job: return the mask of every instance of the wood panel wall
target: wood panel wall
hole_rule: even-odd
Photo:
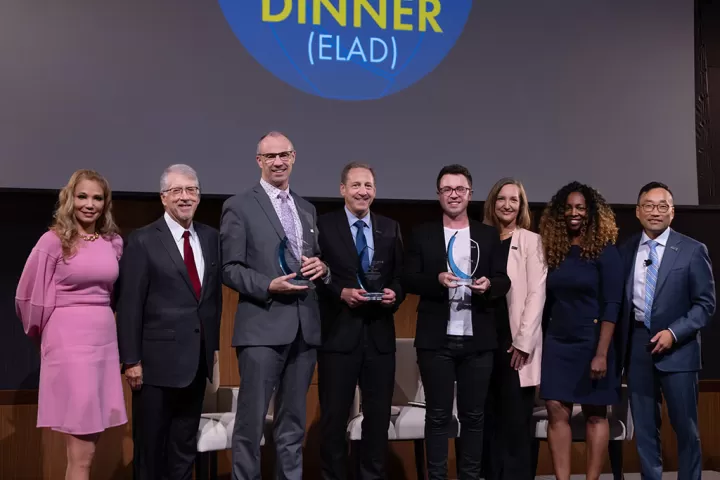
[[[0,479],[34,479],[60,480],[64,478],[65,450],[62,436],[54,432],[35,428],[37,409],[37,393],[30,391],[0,391]],[[100,439],[92,475],[93,480],[130,480],[132,476],[132,442],[130,424],[106,432]],[[704,469],[720,469],[720,381],[702,381],[699,408],[700,427],[703,449]],[[222,324],[221,328],[220,377],[222,386],[238,386],[240,381],[234,349],[230,345],[234,316],[238,298],[237,293],[225,288]],[[319,463],[319,412],[317,381],[315,376],[308,391],[307,414],[307,432],[305,452],[305,478],[320,478]],[[416,480],[412,442],[393,442],[389,452],[389,478],[396,480]],[[415,331],[415,312],[418,297],[409,296],[396,314],[397,337],[413,339]],[[677,470],[676,442],[665,411],[662,433],[663,456],[667,470]],[[634,442],[628,442],[625,447],[625,467],[628,472],[639,472],[639,464]],[[263,448],[263,479],[271,479],[274,460],[273,448],[271,444]],[[573,473],[583,473],[585,450],[583,443],[573,445]],[[552,468],[547,445],[542,444],[537,474],[551,474]],[[230,451],[219,454],[219,471],[221,478],[230,479]],[[450,443],[450,479],[455,474],[455,454]],[[130,389],[125,385],[126,407],[131,418]],[[610,468],[606,462],[606,472]]]

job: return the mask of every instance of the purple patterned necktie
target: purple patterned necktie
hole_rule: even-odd
[[[298,259],[300,258],[296,227],[291,207],[290,207],[288,191],[281,191],[278,195],[280,202],[280,220],[289,242],[292,250]]]

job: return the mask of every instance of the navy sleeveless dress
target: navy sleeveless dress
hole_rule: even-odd
[[[620,372],[617,368],[613,341],[610,345],[607,356],[607,375],[601,380],[591,380],[591,362],[595,354],[599,338],[600,328],[603,321],[618,322],[624,282],[623,265],[617,247],[608,244],[597,259],[588,260],[581,257],[581,247],[572,246],[566,258],[559,266],[548,273],[546,286],[547,290],[546,313],[550,317],[545,336],[541,370],[540,397],[546,400],[556,400],[569,403],[593,405],[613,405],[620,401]]]

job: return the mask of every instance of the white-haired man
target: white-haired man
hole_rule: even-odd
[[[162,174],[160,197],[166,212],[160,219],[135,231],[129,236],[120,264],[120,274],[116,288],[116,305],[120,358],[133,393],[134,480],[190,480],[196,451],[196,437],[202,409],[206,378],[212,380],[214,356],[219,347],[219,330],[222,304],[219,235],[217,229],[192,221],[200,199],[200,186],[196,172],[188,165],[172,165]]]

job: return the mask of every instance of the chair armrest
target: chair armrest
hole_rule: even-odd
[[[356,385],[355,390],[353,401],[350,412],[349,418],[351,419],[355,417],[361,413],[361,396],[360,389],[358,385]]]
[[[229,412],[236,413],[237,399],[239,387],[220,387],[217,392],[217,408],[218,412]]]

